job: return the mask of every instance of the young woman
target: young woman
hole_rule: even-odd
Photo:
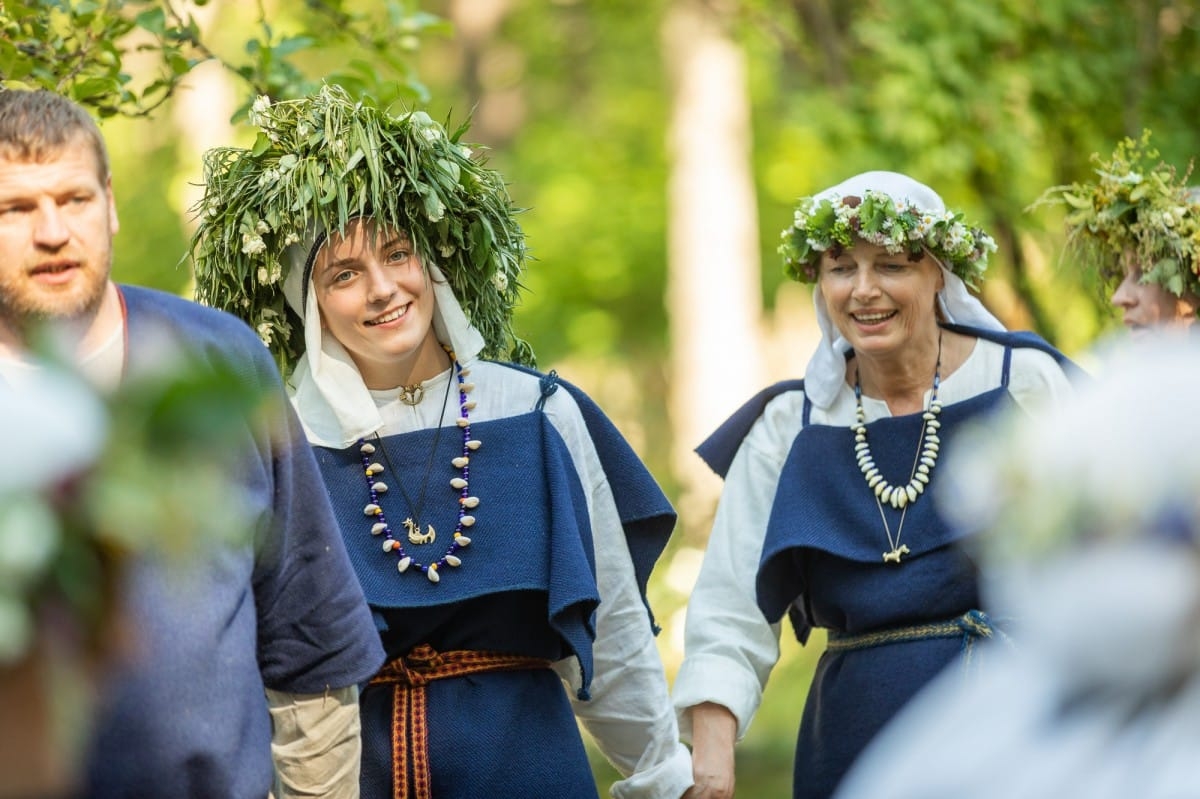
[[[214,150],[206,159],[206,189],[193,248],[201,296],[254,323],[288,372],[296,409],[318,456],[345,543],[375,618],[389,661],[363,692],[363,797],[597,796],[577,717],[624,778],[612,790],[617,797],[679,797],[691,783],[689,755],[678,738],[643,593],[648,573],[674,525],[674,511],[626,442],[590,400],[557,377],[489,358],[529,361],[531,352],[510,330],[525,248],[503,180],[423,112],[393,116],[328,86],[310,98],[276,104],[256,103],[251,116],[262,130],[258,148]]]

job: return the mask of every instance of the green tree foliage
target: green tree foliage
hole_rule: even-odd
[[[113,157],[115,194],[124,226],[115,243],[114,273],[117,279],[178,292],[186,291],[191,275],[186,268],[187,210],[163,198],[178,182],[198,183],[199,174],[178,175],[182,164],[199,163],[172,126],[169,100],[188,88],[191,74],[201,64],[214,63],[233,78],[240,98],[233,119],[244,122],[246,111],[257,95],[285,99],[307,94],[323,82],[338,83],[354,93],[370,94],[386,103],[397,101],[418,105],[430,99],[415,70],[413,56],[425,37],[449,34],[447,22],[419,8],[414,0],[358,3],[334,0],[232,2],[225,0],[0,0],[0,86],[53,89],[91,109],[100,119]]]
[[[247,98],[243,111],[257,94],[279,99],[296,97],[314,90],[322,80],[339,84],[354,92],[366,91],[424,101],[429,95],[409,64],[422,35],[449,30],[443,20],[398,0],[375,4],[370,11],[353,10],[344,0],[305,0],[300,13],[292,15],[258,0],[253,28],[238,28],[242,43],[240,56],[225,56],[220,37],[203,35],[193,12],[208,5],[211,0],[5,0],[0,3],[0,83],[56,90],[91,108],[100,116],[148,116],[170,98],[198,63],[215,59],[244,82]],[[358,54],[341,60],[341,66],[318,74],[306,68],[316,50],[340,49]],[[133,55],[151,55],[153,77],[138,85],[127,65]],[[284,33],[271,22],[271,18],[294,24],[296,33]]]
[[[794,196],[828,185],[854,172],[877,167],[905,171],[937,188],[951,205],[966,209],[996,237],[1001,247],[988,280],[1011,288],[1012,302],[1002,302],[1002,291],[985,292],[985,298],[1013,323],[1031,326],[1070,349],[1086,345],[1107,320],[1070,264],[1056,270],[1063,239],[1060,216],[1025,211],[1044,187],[1089,176],[1091,153],[1109,153],[1117,141],[1150,127],[1166,159],[1184,168],[1197,151],[1192,110],[1200,106],[1200,6],[1193,0],[1053,0],[848,2],[829,0],[746,0],[741,4],[744,39],[758,71],[754,89],[763,195],[764,249],[787,219]]]

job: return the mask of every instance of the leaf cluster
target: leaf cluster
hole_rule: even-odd
[[[1200,294],[1200,202],[1186,185],[1190,170],[1179,176],[1173,166],[1159,160],[1159,152],[1150,145],[1151,133],[1146,129],[1140,139],[1124,138],[1107,161],[1093,153],[1095,180],[1050,187],[1034,205],[1057,204],[1067,207],[1068,246],[1086,263],[1096,264],[1103,282],[1111,289],[1124,278],[1126,264],[1131,261],[1142,272],[1142,281],[1157,284],[1177,296]]]
[[[424,102],[429,95],[409,62],[424,36],[449,33],[449,25],[437,16],[417,10],[411,1],[387,0],[372,13],[348,10],[344,0],[305,0],[299,33],[284,33],[269,22],[262,1],[257,4],[256,30],[242,45],[243,57],[227,57],[200,28],[191,10],[209,5],[210,0],[8,0],[0,3],[0,83],[57,91],[94,110],[98,116],[149,116],[175,93],[192,69],[204,61],[216,61],[247,85],[245,109],[256,95],[284,98],[304,96],[318,89],[321,80],[341,84],[355,91],[377,91]],[[359,54],[312,79],[308,62],[317,51],[343,43]],[[135,85],[130,62],[135,55],[141,63],[149,59],[154,76],[146,85]],[[400,76],[385,83],[388,76]]]
[[[149,115],[172,95],[186,74],[207,57],[202,51],[198,26],[190,15],[178,15],[167,1],[151,0],[33,0],[29,2],[10,2],[0,3],[0,83],[56,91],[94,110],[99,117]],[[143,86],[136,86],[125,65],[129,53],[154,53],[157,75]],[[197,0],[196,5],[203,6],[206,0]]]

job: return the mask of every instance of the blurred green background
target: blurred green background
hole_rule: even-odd
[[[678,505],[681,527],[650,585],[653,603],[665,628],[659,643],[672,678],[682,653],[683,609],[698,567],[718,487],[689,452],[705,431],[765,383],[801,374],[814,338],[807,290],[784,282],[774,249],[795,200],[866,169],[897,169],[928,183],[999,242],[981,297],[1011,327],[1035,329],[1069,354],[1080,355],[1116,321],[1081,265],[1062,262],[1061,213],[1025,210],[1047,186],[1090,177],[1092,153],[1107,156],[1120,138],[1150,128],[1163,158],[1184,171],[1200,149],[1200,3],[1192,0],[511,0],[115,2],[1,3],[0,75],[31,83],[50,79],[27,68],[20,16],[38,7],[57,7],[60,52],[71,47],[62,14],[86,15],[72,35],[104,53],[97,70],[121,58],[121,90],[163,102],[146,115],[109,115],[102,125],[112,149],[120,220],[115,271],[118,279],[190,293],[185,250],[203,148],[250,141],[241,110],[261,91],[280,98],[328,78],[402,108],[425,108],[436,119],[473,122],[466,139],[488,149],[491,164],[506,175],[534,256],[517,325],[545,368],[553,367],[594,394],[629,437]],[[783,655],[758,718],[739,750],[739,794],[766,798],[788,796],[795,731],[820,640],[801,650],[785,626]],[[715,332],[740,344],[729,350],[691,346]],[[87,88],[96,97],[117,72],[109,69]],[[745,299],[730,290],[739,280],[753,287]],[[121,15],[131,21],[122,31],[104,25]],[[602,785],[614,775],[597,757]]]

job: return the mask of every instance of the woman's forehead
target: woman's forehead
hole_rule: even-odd
[[[407,242],[409,238],[406,232],[390,225],[367,218],[358,218],[347,223],[344,233],[335,231],[330,234],[322,251],[322,258],[342,257],[365,250],[398,242]]]

